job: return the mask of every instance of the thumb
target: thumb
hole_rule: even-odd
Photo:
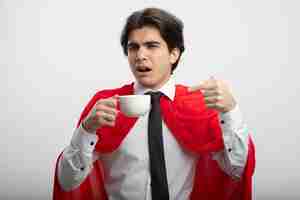
[[[197,85],[193,85],[195,86],[188,87],[188,92],[195,92],[195,91],[203,89],[204,81],[199,81],[201,82]]]
[[[115,94],[112,98],[114,101],[115,99],[115,106],[118,107],[119,103],[119,99],[120,99],[118,94]]]
[[[119,95],[118,94],[114,94],[116,95],[112,96],[112,98],[118,100],[119,99]]]

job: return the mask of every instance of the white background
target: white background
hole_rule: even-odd
[[[300,96],[298,75],[300,66],[299,54],[300,50],[299,0],[221,0],[197,1],[193,4],[188,1],[149,1],[49,0],[0,0],[0,157],[0,199],[51,199],[55,161],[57,156],[69,142],[80,113],[91,96],[99,89],[115,87],[133,80],[125,57],[122,53],[119,43],[119,36],[126,17],[133,11],[148,6],[156,6],[169,10],[183,20],[185,24],[186,51],[175,74],[178,82],[193,85],[213,74],[220,79],[229,80],[245,118],[254,135],[257,152],[257,166],[254,179],[254,199],[300,199],[300,174],[299,149],[299,104]]]

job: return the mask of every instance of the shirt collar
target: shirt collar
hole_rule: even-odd
[[[149,88],[147,88],[143,86],[136,81],[135,83],[134,81],[134,94],[138,94],[141,95],[147,93],[145,92],[154,91],[159,91],[163,93],[166,96],[173,101],[175,96],[175,82],[174,78],[170,77],[168,81],[160,88],[156,90],[153,90]]]

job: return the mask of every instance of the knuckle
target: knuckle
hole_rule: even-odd
[[[114,122],[108,121],[105,123],[107,126],[113,127],[114,126]]]
[[[105,119],[108,121],[112,121],[112,117],[109,113],[108,115],[106,115]]]
[[[218,95],[222,95],[222,91],[219,87],[216,91],[217,96]]]
[[[110,110],[109,113],[113,116],[117,115],[116,114],[115,110]]]
[[[114,111],[110,108],[109,107],[106,111],[107,114],[112,115],[114,114]]]
[[[221,109],[224,108],[224,105],[220,103],[216,103],[216,107],[221,108]]]
[[[210,97],[212,94],[210,91],[205,91],[205,97]]]
[[[117,105],[117,100],[115,99],[111,102],[113,103],[113,107],[116,107]]]
[[[111,126],[115,126],[115,122],[113,120],[111,123]]]
[[[114,104],[112,100],[108,101],[106,103],[107,106],[112,107],[114,106]]]
[[[97,121],[99,125],[103,125],[104,124],[104,120],[101,118],[100,117]]]
[[[117,116],[119,111],[116,109],[114,109],[113,112],[115,116]]]
[[[212,102],[212,98],[207,98],[207,102],[210,103]]]
[[[102,103],[106,100],[103,99],[101,99],[97,101],[97,105],[100,104],[104,104]]]
[[[100,117],[104,114],[101,113],[103,112],[98,110],[96,113],[96,117]]]
[[[218,99],[214,96],[212,97],[207,97],[206,100],[207,103],[212,103],[212,104],[216,102],[217,100]]]
[[[207,104],[207,107],[210,108],[214,108],[214,105],[212,104]]]
[[[96,108],[98,110],[102,110],[104,107],[103,103],[99,103]]]
[[[117,99],[116,98],[112,98],[111,100],[115,105],[117,103]]]

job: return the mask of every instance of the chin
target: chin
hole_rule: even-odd
[[[150,88],[154,87],[156,85],[154,84],[149,82],[143,81],[138,81],[139,83],[140,84],[145,87]]]
[[[157,83],[153,81],[149,80],[141,79],[136,80],[140,83],[138,84],[140,84],[144,87],[149,88],[153,88],[158,85],[157,84]]]

